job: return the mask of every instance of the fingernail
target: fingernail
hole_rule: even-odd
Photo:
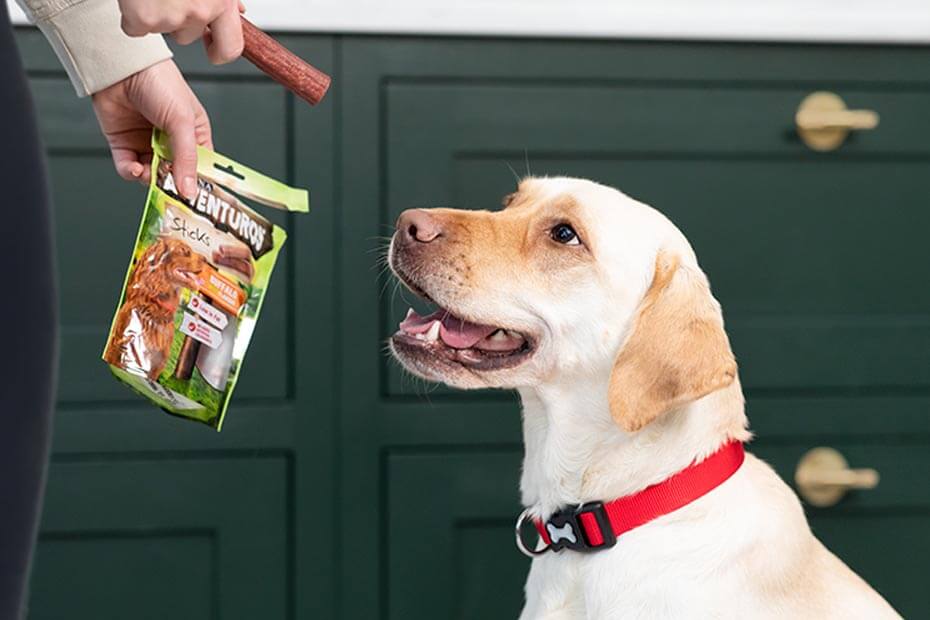
[[[196,197],[196,184],[194,178],[189,176],[185,176],[182,181],[182,190],[186,197],[192,199]]]

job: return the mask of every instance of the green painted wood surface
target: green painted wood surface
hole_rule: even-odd
[[[115,459],[98,462],[83,459],[56,461],[50,472],[47,507],[35,564],[29,617],[53,620],[64,618],[121,618],[179,619],[285,617],[288,609],[288,462],[283,456],[256,459],[182,458]]]
[[[789,480],[802,453],[818,444],[838,447],[855,466],[873,466],[883,474],[879,488],[810,514],[816,533],[910,618],[930,614],[922,577],[930,567],[930,301],[921,270],[929,258],[926,178],[930,170],[930,51],[925,48],[288,36],[285,43],[335,76],[328,100],[314,110],[296,101],[244,62],[210,68],[199,49],[180,49],[179,61],[212,114],[217,149],[311,190],[311,215],[281,218],[290,235],[226,428],[220,435],[150,410],[112,381],[97,360],[145,193],[116,179],[86,101],[77,101],[42,37],[26,29],[18,34],[42,118],[55,198],[62,296],[62,372],[49,493],[35,570],[32,617],[110,618],[507,618],[519,612],[527,563],[511,545],[521,450],[517,398],[505,392],[466,393],[425,385],[401,374],[382,349],[408,302],[379,274],[376,258],[398,212],[413,205],[494,208],[514,184],[508,164],[523,172],[527,156],[533,173],[585,175],[619,187],[667,212],[692,240],[724,309],[745,383],[757,452]],[[877,109],[883,119],[877,131],[857,136],[836,153],[812,154],[792,135],[792,114],[803,95],[818,89],[836,90],[853,106]],[[104,591],[92,576],[119,586]]]

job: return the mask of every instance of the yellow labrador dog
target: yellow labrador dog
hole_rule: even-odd
[[[411,312],[390,341],[395,356],[411,373],[460,388],[517,388],[522,399],[525,454],[521,485],[522,500],[542,537],[526,585],[525,619],[634,618],[898,618],[888,603],[813,537],[796,496],[769,466],[741,449],[749,436],[742,392],[719,306],[686,238],[665,216],[611,188],[571,177],[525,179],[499,212],[438,209],[406,211],[399,218],[388,258],[395,274],[415,293],[440,307],[427,317]],[[625,502],[638,521],[622,528],[623,510],[607,519],[601,506],[585,516],[601,533],[577,531],[581,519],[570,517],[590,502],[609,502]],[[657,493],[659,509],[643,505],[642,494]],[[612,526],[619,528],[612,547],[604,543]]]

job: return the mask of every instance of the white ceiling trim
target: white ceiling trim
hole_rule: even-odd
[[[395,0],[391,2],[364,0],[251,0],[248,14],[255,23],[269,30],[308,32],[539,37],[770,41],[805,42],[930,43],[930,3],[926,0],[892,0],[883,2],[858,0],[755,0],[575,0]],[[12,0],[8,0],[16,23],[27,23]]]

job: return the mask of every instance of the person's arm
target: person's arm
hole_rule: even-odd
[[[102,90],[140,71],[173,57],[162,37],[154,34],[139,37],[128,36],[121,27],[122,17],[117,0],[17,0],[30,19],[35,22],[49,41],[67,72],[79,96],[86,96]],[[155,3],[159,0],[148,0]]]
[[[152,128],[157,127],[168,131],[180,192],[191,199],[196,195],[196,145],[213,149],[210,123],[206,112],[171,59],[171,54],[159,33],[169,33],[183,45],[202,37],[213,64],[229,63],[241,54],[243,45],[240,14],[244,9],[238,0],[17,0],[50,41],[80,95],[92,94],[93,105],[102,131],[109,145],[117,173],[126,180],[149,181],[151,154],[150,139]]]

